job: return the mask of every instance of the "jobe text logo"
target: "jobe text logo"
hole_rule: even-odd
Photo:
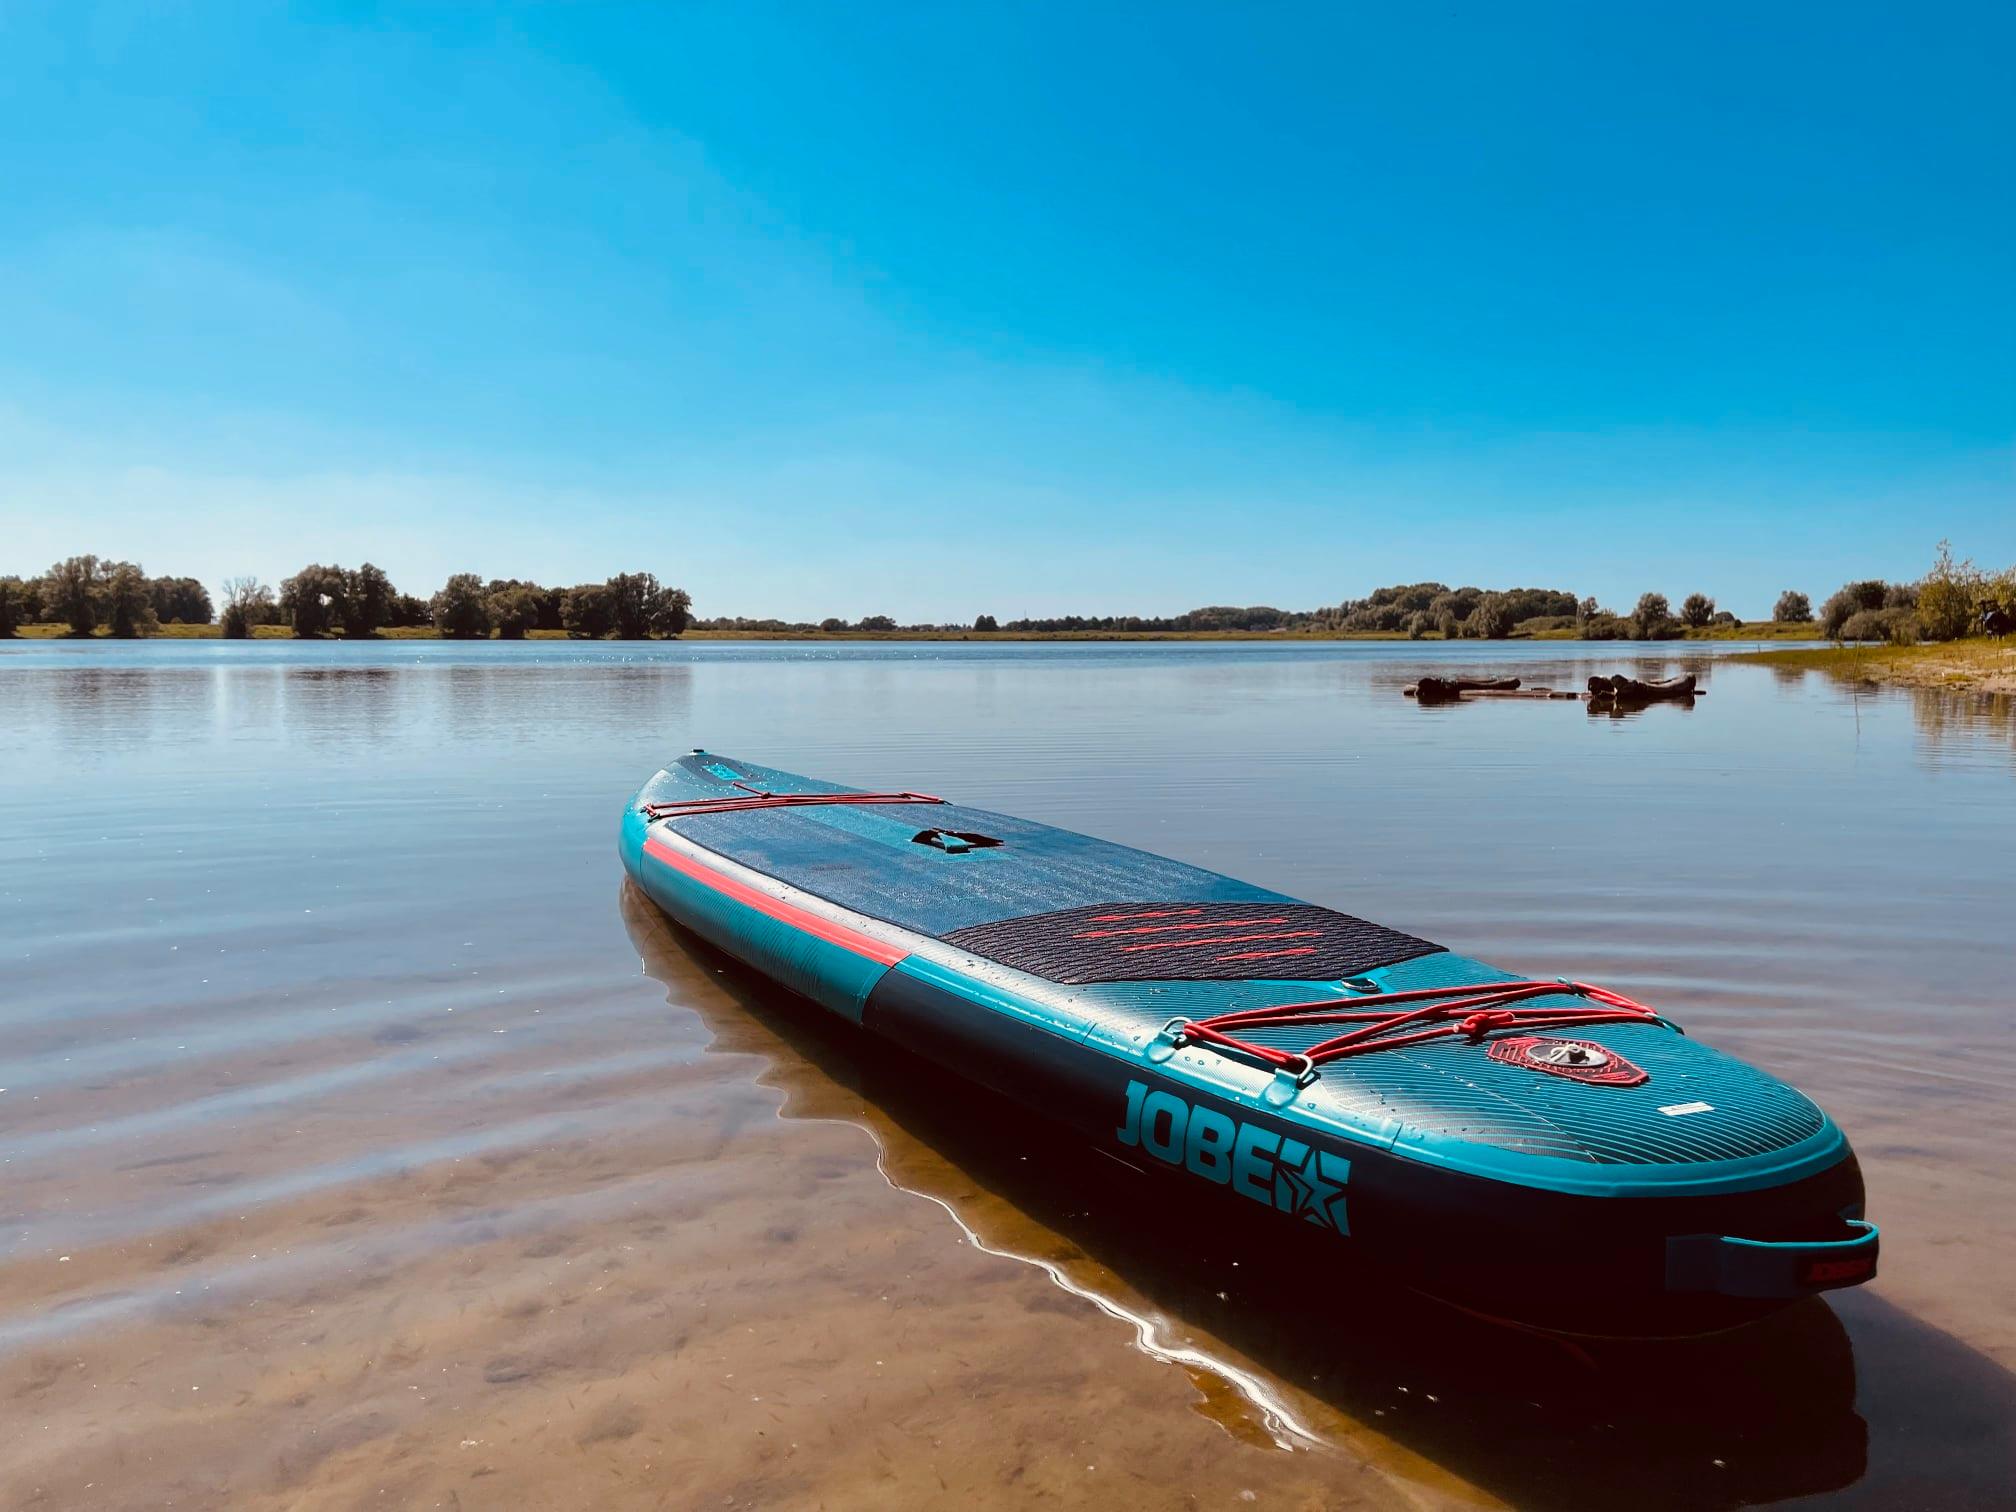
[[[1349,1234],[1344,1190],[1350,1170],[1350,1161],[1255,1124],[1244,1123],[1208,1107],[1194,1106],[1168,1091],[1151,1091],[1139,1081],[1127,1085],[1125,1118],[1115,1134],[1121,1145],[1141,1148],[1151,1155],[1254,1200],[1341,1234]]]

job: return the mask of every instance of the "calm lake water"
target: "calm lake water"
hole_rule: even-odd
[[[2016,1174],[2016,712],[2005,699],[1881,691],[1609,645],[313,645],[0,645],[0,1507],[1473,1507],[2007,1507],[2016,1471]],[[992,1102],[856,1040],[677,933],[625,886],[613,845],[620,804],[658,764],[695,744],[869,787],[906,786],[1105,835],[1396,925],[1523,971],[1609,983],[1804,1087],[1838,1116],[1859,1148],[1886,1248],[1878,1282],[1710,1342],[1589,1349],[1484,1326],[1302,1256],[1251,1254],[1041,1134],[1011,1137]],[[1594,667],[1657,671],[1698,666],[1709,696],[1615,720],[1570,703],[1501,702],[1422,710],[1398,693],[1416,670],[1481,666],[1574,687]]]

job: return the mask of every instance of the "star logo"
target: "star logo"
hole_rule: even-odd
[[[1349,1232],[1343,1189],[1348,1180],[1349,1161],[1326,1152],[1307,1148],[1295,1140],[1284,1141],[1281,1158],[1276,1166],[1276,1208],[1316,1225],[1348,1236]],[[1299,1163],[1290,1163],[1296,1154],[1303,1154]]]

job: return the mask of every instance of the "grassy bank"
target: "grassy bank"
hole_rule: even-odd
[[[1820,637],[1815,623],[1808,622],[1744,622],[1734,625],[1715,625],[1686,631],[1685,639],[1692,640],[1737,641],[1770,640],[1812,640]]]
[[[1780,667],[1818,670],[1841,678],[1904,686],[1970,688],[1991,692],[2016,693],[2016,640],[1993,641],[1977,639],[1906,646],[1853,645],[1818,648],[1769,650],[1737,655],[1733,660]]]
[[[818,631],[724,630],[693,628],[679,638],[690,641],[767,641],[813,643],[862,641],[1099,642],[1230,641],[1293,643],[1316,641],[1396,642],[1412,639],[1405,632],[1305,630],[1130,631],[1104,630],[977,632],[969,629],[863,630]],[[1680,639],[1745,641],[1812,638],[1816,633],[1813,625],[1759,622],[1688,630]],[[158,639],[221,639],[220,625],[162,625],[149,636]],[[1575,640],[1580,637],[1572,626],[1529,630],[1520,626],[1507,638],[1513,641]],[[431,640],[443,638],[432,626],[384,628],[370,638],[377,640]],[[19,626],[18,636],[29,639],[69,639],[70,631],[62,624],[43,623]],[[254,639],[291,639],[292,629],[283,625],[261,625],[253,630]],[[567,640],[564,631],[533,630],[527,640]],[[1617,641],[1618,646],[1678,643]],[[1418,639],[1435,642],[1445,638],[1432,631]]]
[[[1777,622],[1765,621],[1687,628],[1671,639],[1686,641],[1727,641],[1808,640],[1817,638],[1818,632],[1813,622]],[[1557,640],[1577,640],[1586,638],[1582,631],[1573,625],[1562,625],[1529,631],[1524,625],[1515,630],[1512,639]],[[1619,640],[1617,644],[1640,644]]]

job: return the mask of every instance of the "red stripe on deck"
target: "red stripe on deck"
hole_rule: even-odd
[[[802,931],[883,965],[894,965],[910,953],[901,948],[798,907],[713,870],[677,852],[655,839],[647,839],[642,849],[648,855],[721,894]]]
[[[1123,953],[1131,953],[1216,947],[1228,944],[1287,939],[1317,938],[1322,934],[1320,930],[1298,930],[1198,938],[1194,939],[1122,945],[1116,948]]]
[[[1076,932],[1070,937],[1076,939],[1094,939],[1118,936],[1218,929],[1249,928],[1263,925],[1289,922],[1284,916],[1268,916],[1184,924],[1137,926],[1125,929],[1093,930]]]

